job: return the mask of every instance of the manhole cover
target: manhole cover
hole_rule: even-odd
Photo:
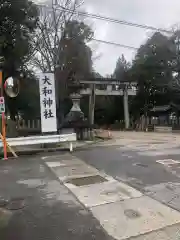
[[[19,210],[25,207],[25,200],[21,198],[12,198],[14,199],[10,199],[7,204],[6,207],[6,209],[11,210]]]
[[[124,214],[129,218],[133,219],[137,218],[141,216],[139,212],[136,211],[131,209],[128,209],[124,211]]]
[[[77,186],[82,186],[94,184],[99,183],[106,182],[107,180],[101,176],[99,175],[94,175],[96,176],[92,176],[77,178],[71,179],[66,182],[66,183],[70,183]]]
[[[148,167],[148,165],[140,163],[136,163],[133,165],[146,168]]]

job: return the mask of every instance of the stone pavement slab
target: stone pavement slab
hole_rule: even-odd
[[[72,166],[77,165],[81,165],[84,163],[80,160],[71,158],[73,159],[69,160],[65,160],[57,161],[57,158],[56,161],[46,162],[46,163],[50,168],[61,167]]]
[[[147,195],[169,206],[174,208],[179,211],[180,211],[180,183],[174,183],[168,182],[170,183],[163,183],[155,185],[152,185],[144,188],[144,190],[146,194]]]
[[[84,176],[88,176],[97,175],[98,173],[98,171],[94,168],[85,164],[80,164],[78,165],[63,166],[57,167],[51,167],[52,170],[60,180],[65,181],[69,179],[70,178],[75,178]],[[49,163],[46,164],[49,166],[52,164],[48,165]]]
[[[106,230],[108,234],[119,240],[127,239],[131,237],[136,236],[160,229],[172,224],[180,223],[180,213],[146,196],[143,196],[139,198],[130,199],[114,203],[99,206],[91,208],[93,215],[99,220],[101,224]]]
[[[180,224],[174,224],[176,225],[166,227],[159,230],[150,232],[151,233],[141,235],[136,237],[129,238],[128,240],[179,240],[180,238]]]
[[[141,195],[143,194],[138,191],[123,183],[119,182],[115,180],[111,180],[103,183],[95,184],[90,185],[81,187],[71,187],[70,185],[66,184],[65,184],[76,196],[86,207],[91,207],[100,205],[114,202],[123,200],[143,196]]]

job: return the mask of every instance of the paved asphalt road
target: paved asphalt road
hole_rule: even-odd
[[[166,204],[180,211],[180,144],[170,143],[161,141],[147,142],[145,143],[141,140],[133,143],[129,140],[129,144],[126,142],[123,146],[122,142],[119,144],[108,146],[92,148],[88,150],[75,152],[75,155],[89,164],[113,177],[130,185],[153,198]]]
[[[29,158],[22,157],[22,159],[4,161],[0,161],[0,240],[72,240],[90,240],[94,239],[105,240],[113,240],[104,231],[97,220],[92,215],[89,211],[85,209],[69,191],[65,186],[63,186],[42,160],[41,157]],[[4,206],[2,199],[11,200],[8,204]]]
[[[48,168],[43,159],[44,155],[34,157],[24,157],[17,160],[1,161],[0,164],[0,240],[33,240],[77,240],[91,239],[104,240],[113,240],[102,228],[91,212],[84,207],[77,199],[59,180],[55,174]],[[93,146],[88,149],[74,151],[73,155],[82,160],[86,163],[111,176],[132,186],[147,195],[167,205],[180,211],[180,141],[173,138],[169,141],[169,138],[164,139],[163,136],[153,140],[148,138],[136,139],[132,139],[128,136],[115,142],[111,141],[103,146]],[[57,164],[64,159],[64,153],[49,153],[47,161],[51,161]],[[171,232],[176,232],[180,225],[171,227]],[[153,236],[145,239],[159,239]],[[5,204],[2,199],[9,200]],[[142,235],[139,239],[144,239]],[[178,237],[169,239],[178,239]],[[176,226],[177,230],[173,230]]]

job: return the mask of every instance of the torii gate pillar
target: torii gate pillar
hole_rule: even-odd
[[[124,89],[123,103],[124,101],[124,111],[125,125],[125,129],[129,129],[130,125],[129,109],[128,96],[128,90],[126,86]]]

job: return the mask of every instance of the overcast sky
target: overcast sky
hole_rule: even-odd
[[[130,21],[135,23],[151,25],[159,28],[163,28],[170,29],[172,26],[180,23],[180,0],[84,0],[84,4],[83,9],[91,13],[104,15],[110,17],[122,20]],[[108,23],[104,21],[99,20],[87,19],[92,25],[95,32],[95,38],[127,45],[138,47],[150,36],[153,32],[137,28],[125,26],[118,24],[112,23]],[[92,46],[95,51],[95,56],[100,56],[96,61],[95,59],[94,65],[96,70],[103,75],[110,74],[113,72],[116,64],[117,58],[123,54],[124,54],[127,60],[131,61],[136,53],[131,50],[100,43],[92,43]]]

